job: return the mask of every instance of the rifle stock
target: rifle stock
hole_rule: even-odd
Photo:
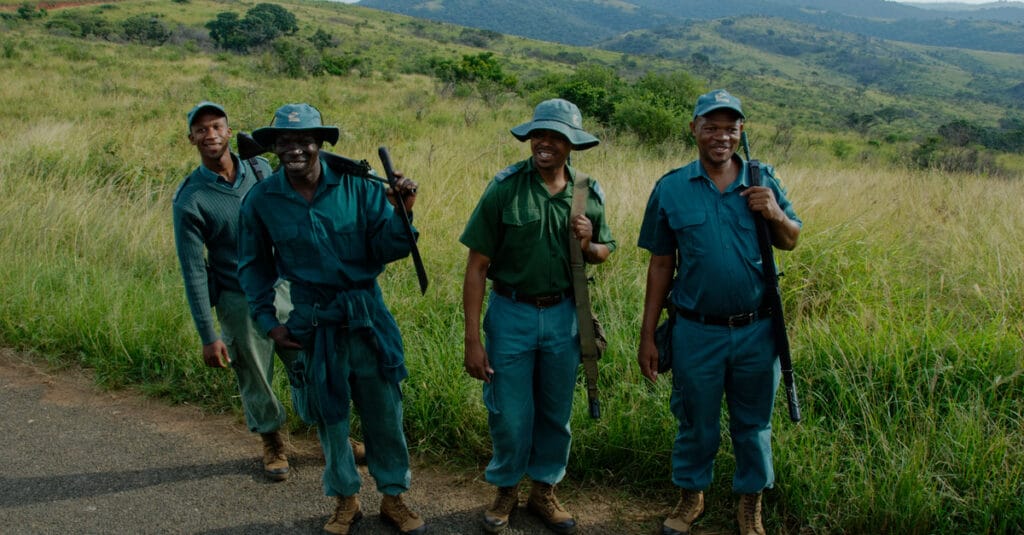
[[[261,181],[265,178],[256,158],[260,155],[270,151],[261,146],[250,134],[243,132],[239,132],[236,137],[238,151],[239,157],[249,163],[255,174],[257,181]]]
[[[795,384],[789,341],[783,313],[783,305],[778,273],[775,262],[770,230],[768,223],[759,212],[754,214],[762,260],[765,284],[765,303],[772,311],[772,330],[775,348],[780,361],[780,366],[786,393],[789,416],[792,422],[799,422],[801,418],[800,407]],[[752,186],[761,186],[761,165],[759,161],[750,159],[745,132],[742,139]]]
[[[394,167],[388,149],[384,146],[380,146],[378,151],[388,182],[394,192],[396,200],[396,208],[399,212],[407,232],[410,249],[416,272],[421,294],[425,294],[428,283],[426,272],[418,247],[416,239],[408,212],[405,205],[404,199],[397,189],[397,177],[395,174]]]

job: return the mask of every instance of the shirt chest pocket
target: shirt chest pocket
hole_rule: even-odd
[[[274,234],[274,245],[279,255],[286,265],[291,265],[294,269],[309,265],[319,260],[319,253],[308,230],[294,224],[281,224]]]
[[[541,237],[541,215],[538,208],[526,206],[511,206],[502,211],[502,221],[506,234],[504,239],[503,247],[510,248],[517,250],[531,248]]]
[[[670,212],[668,219],[669,225],[675,234],[678,248],[681,254],[686,258],[703,257],[710,248],[710,243],[713,238],[708,228],[706,212],[702,211]]]

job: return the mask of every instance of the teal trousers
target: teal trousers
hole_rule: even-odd
[[[574,389],[580,360],[580,350],[574,303],[568,299],[550,308],[540,309],[492,293],[484,320],[487,356],[494,373],[490,383],[484,383],[483,392],[494,453],[485,471],[485,480],[499,487],[515,486],[524,475],[535,481],[556,484],[564,477],[569,456],[571,441],[570,421]]]
[[[771,487],[774,481],[771,441],[771,417],[780,375],[780,370],[771,335],[771,320],[762,320],[743,327],[710,326],[678,318],[673,331],[673,388],[670,400],[671,409],[679,424],[672,454],[673,483],[682,488],[693,490],[705,490],[712,482],[714,460],[720,444],[721,401],[724,393],[728,409],[729,427],[736,463],[732,486],[735,493],[755,493]]]
[[[376,483],[379,493],[396,496],[407,491],[411,481],[407,444],[403,428],[402,392],[399,385],[383,378],[379,371],[376,352],[367,342],[361,334],[342,329],[338,331],[336,341],[336,359],[329,368],[332,374],[328,381],[347,381],[352,403],[359,415],[366,452],[367,466]],[[324,424],[309,392],[303,392],[293,387],[293,404],[307,403],[307,407],[295,407],[315,424],[325,458],[325,467],[322,479],[326,496],[350,496],[359,493],[361,482],[349,441],[351,411],[343,421],[330,425]],[[308,385],[316,382],[307,376],[303,382]],[[299,352],[296,358],[303,359],[305,353]]]

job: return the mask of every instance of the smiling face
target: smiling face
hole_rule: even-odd
[[[703,116],[699,116],[690,123],[691,131],[696,141],[701,162],[707,168],[715,168],[727,165],[738,148],[743,130],[743,121],[737,113],[731,110],[722,109],[713,111]]]
[[[204,161],[213,161],[220,160],[229,149],[229,141],[232,133],[225,116],[214,113],[202,113],[193,119],[188,137],[190,143],[196,147]]]
[[[572,146],[569,140],[563,134],[550,130],[539,129],[530,132],[530,143],[534,164],[540,170],[553,170],[562,168],[568,159]]]
[[[273,150],[278,157],[286,175],[291,179],[304,179],[315,182],[319,175],[319,152],[321,145],[320,139],[311,132],[301,132],[279,134],[274,141]]]

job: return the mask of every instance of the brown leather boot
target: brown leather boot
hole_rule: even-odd
[[[704,507],[704,499],[702,491],[698,491],[686,489],[681,489],[680,494],[680,499],[671,513],[664,522],[661,530],[662,535],[688,535],[693,522],[703,513]]]
[[[400,495],[392,496],[383,494],[381,502],[381,509],[380,513],[383,520],[394,525],[402,535],[420,535],[426,531],[426,525],[419,515],[408,508]]]
[[[290,470],[287,458],[285,454],[286,448],[284,442],[283,437],[279,431],[275,431],[268,433],[262,433],[261,436],[263,443],[263,460],[264,472],[270,480],[278,481],[282,481],[288,478]]]
[[[337,504],[334,512],[323,528],[323,532],[335,535],[348,535],[353,524],[363,517],[357,495],[347,496],[348,497],[336,496]]]
[[[519,491],[516,485],[511,487],[498,487],[496,497],[493,503],[484,515],[484,530],[489,533],[498,533],[504,530],[508,525],[510,514],[518,507]]]
[[[537,481],[533,481],[530,495],[527,504],[528,509],[540,517],[551,530],[561,535],[574,534],[577,530],[577,525],[571,514],[564,509],[555,496],[553,485]]]
[[[349,438],[350,445],[352,450],[355,463],[361,465],[366,464],[366,454],[365,445],[361,442],[355,439]]]
[[[740,535],[767,535],[763,526],[761,516],[761,493],[753,494],[741,494],[740,497],[737,510],[737,518]]]

